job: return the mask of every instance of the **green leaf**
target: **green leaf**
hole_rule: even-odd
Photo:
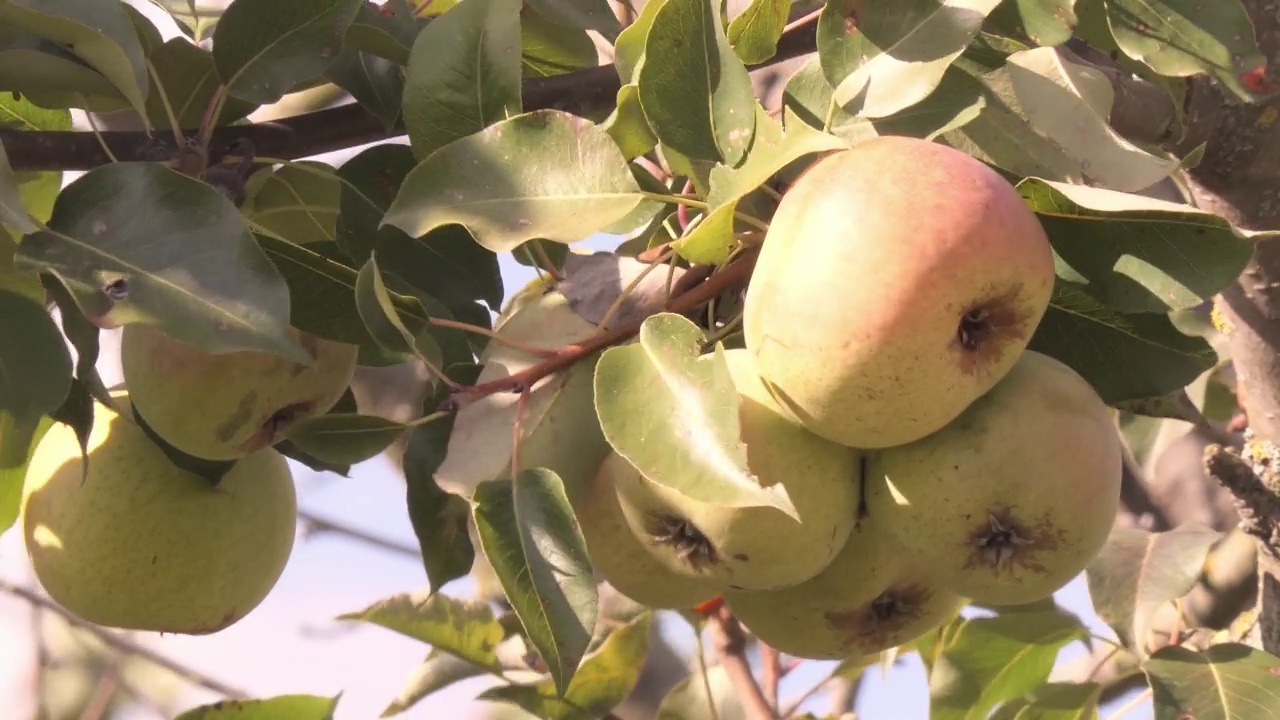
[[[491,608],[484,601],[455,598],[437,592],[417,591],[412,593],[402,593],[383,599],[358,612],[342,614],[337,619],[371,623],[428,644],[438,651],[445,652],[483,667],[497,669],[499,665],[495,650],[504,637],[503,627],[495,617]]]
[[[241,211],[257,226],[297,244],[335,240],[335,227],[339,209],[340,184],[331,166],[315,161],[304,161],[256,174],[253,179],[253,189]]]
[[[416,164],[410,149],[404,145],[382,144],[366,149],[338,168],[338,175],[344,182],[341,191],[341,210],[337,231],[337,243],[358,263],[365,263],[375,250],[386,266],[396,268],[396,274],[418,289],[430,294],[455,313],[462,307],[481,300],[497,310],[504,296],[503,283],[496,254],[478,243],[464,227],[448,224],[416,238],[391,225],[380,225],[387,209],[394,200],[402,182]]]
[[[67,186],[59,195],[47,230],[26,236],[18,246],[17,265],[52,272],[70,289],[83,313],[92,318],[103,318],[116,326],[139,321],[155,325],[168,335],[211,352],[260,349],[304,364],[310,361],[305,349],[289,334],[289,291],[280,274],[256,244],[237,208],[213,187],[156,163],[113,163],[93,169]]]
[[[266,235],[255,235],[256,241],[281,274],[289,288],[291,324],[299,330],[332,340],[357,345],[361,349],[359,363],[363,365],[382,365],[402,362],[408,359],[401,353],[386,353],[374,339],[360,316],[355,295],[358,271],[350,266],[337,247],[331,244],[313,243],[303,246]],[[372,362],[378,356],[383,356],[383,362]]]
[[[807,60],[788,81],[784,94],[784,102],[788,112],[813,127],[828,132],[851,143],[882,135],[903,135],[932,140],[942,134],[963,126],[979,116],[986,103],[983,86],[970,75],[955,67],[948,67],[936,89],[922,101],[895,114],[882,118],[869,118],[852,115],[841,109],[834,99],[834,90],[824,77],[819,58],[815,56]]]
[[[711,209],[687,235],[672,243],[672,248],[690,263],[724,263],[736,244],[735,217],[738,201],[761,186],[786,166],[807,155],[849,148],[848,144],[836,136],[824,133],[799,120],[788,121],[786,131],[757,104],[756,138],[750,153],[738,168],[716,165],[710,173],[707,201]]]
[[[1200,652],[1179,646],[1165,646],[1153,654],[1142,666],[1152,687],[1155,716],[1160,720],[1193,717],[1197,720],[1269,720],[1275,717],[1275,708],[1280,706],[1280,683],[1275,682],[1280,673],[1280,659],[1269,653],[1238,643],[1221,643]]]
[[[238,700],[225,700],[191,709],[178,716],[173,720],[278,720],[285,718],[292,720],[332,720],[341,695],[330,698],[318,696],[297,694],[276,696],[264,699]]]
[[[1029,348],[1051,356],[1070,366],[1087,380],[1108,404],[1162,395],[1186,386],[1217,362],[1212,346],[1201,338],[1184,335],[1173,325],[1168,316],[1148,313],[1119,313],[1104,307],[1082,286],[1059,277],[1056,283],[1050,306],[1030,342]]]
[[[320,77],[338,55],[344,36],[360,5],[360,0],[234,0],[223,13],[214,30],[212,54],[218,74],[231,96],[260,105],[274,104],[299,84]]]
[[[1266,64],[1256,44],[1253,24],[1240,0],[1225,0],[1209,3],[1192,0],[1107,0],[1105,4],[1108,24],[1117,45],[1128,56],[1143,63],[1161,75],[1175,77],[1209,74],[1242,100],[1248,101],[1256,98],[1239,80],[1240,75]]]
[[[1092,681],[1079,683],[1057,682],[1043,684],[1033,689],[1020,698],[1014,699],[1001,706],[992,716],[992,720],[1095,720],[1098,715],[1098,705],[1102,690],[1102,685]]]
[[[70,52],[111,82],[134,109],[145,114],[145,96],[148,83],[144,49],[123,3],[94,0],[0,0],[0,26],[23,30],[58,44],[61,49]]]
[[[609,116],[601,125],[619,146],[625,158],[631,159],[649,152],[657,145],[658,140],[649,126],[640,103],[638,86],[634,84],[625,84],[618,90],[615,107]]]
[[[6,127],[27,130],[72,130],[71,114],[65,109],[52,109],[39,106],[24,97],[18,97],[12,94],[0,94],[0,127]],[[47,173],[58,177],[62,173]],[[52,197],[48,206],[52,208]],[[26,73],[31,69],[24,69]]]
[[[10,40],[0,39],[0,93],[15,93],[46,108],[83,108],[98,112],[109,112],[130,108],[129,104],[119,89],[107,78],[85,64],[82,60],[53,42],[28,35],[20,35]]]
[[[685,261],[695,264],[716,264],[725,262],[736,243],[734,232],[734,213],[736,203],[731,202],[701,216],[688,230],[685,235],[671,243],[671,248]],[[718,165],[717,169],[725,166]]]
[[[1051,240],[1059,263],[1059,274],[1087,285],[1088,292],[1109,308],[1122,312],[1166,312],[1197,307],[1235,281],[1253,254],[1254,240],[1278,234],[1241,231],[1221,216],[1188,206],[1110,190],[1030,178],[1018,184],[1019,191],[1037,214]]]
[[[402,66],[409,64],[410,51],[419,31],[430,21],[425,18],[417,18],[406,0],[389,0],[379,6],[362,3],[355,17],[348,27],[344,39],[344,44],[350,48],[386,59]]]
[[[1061,648],[1071,641],[1087,637],[1088,631],[1074,616],[1058,611],[996,615],[962,620],[946,640],[930,672],[930,720],[984,720],[995,706],[1006,700],[1020,697],[1046,681]]]
[[[28,466],[27,461],[12,467],[0,467],[0,535],[13,526],[20,514],[21,500],[24,482]],[[46,416],[41,419],[27,451],[28,460],[47,430],[54,424],[52,418]],[[0,420],[0,426],[4,422]]]
[[[210,52],[193,44],[185,38],[175,37],[166,42],[150,54],[149,60],[154,67],[159,83],[151,82],[146,105],[147,118],[155,128],[162,130],[172,128],[163,98],[167,99],[180,128],[195,128],[199,126],[210,102],[221,83]],[[227,125],[246,116],[256,108],[256,104],[228,96],[217,119],[218,125]]]
[[[1080,166],[1085,175],[1102,185],[1118,191],[1135,192],[1148,187],[1168,176],[1179,165],[1176,158],[1152,155],[1119,135],[1108,123],[1114,99],[1114,92],[1108,78],[1094,67],[1068,61],[1054,48],[1043,47],[1017,52],[1009,56],[1005,68],[1018,102],[1028,121],[1038,133],[1052,140]]]
[[[12,468],[25,464],[30,447],[40,425],[42,417],[56,410],[67,396],[72,376],[72,364],[63,336],[43,305],[17,293],[0,290],[0,468]]]
[[[457,414],[438,421],[415,426],[409,430],[402,464],[406,481],[408,513],[421,549],[425,570],[431,587],[437,591],[450,581],[466,576],[474,566],[475,552],[468,529],[470,518],[470,506],[464,498],[441,489],[433,475],[444,459]],[[451,397],[451,388],[440,382],[425,407],[429,412]],[[457,381],[468,384],[474,383],[479,369],[472,365],[467,372],[451,373]]]
[[[627,698],[635,686],[649,646],[649,632],[652,614],[646,611],[624,625],[613,628],[599,647],[584,658],[563,696],[559,696],[553,683],[545,681],[532,685],[509,685],[492,688],[480,694],[477,699],[511,703],[542,720],[595,720],[607,714]]]
[[[562,371],[543,377],[528,385],[522,401],[521,393],[495,392],[468,402],[457,411],[444,462],[436,469],[435,478],[445,490],[469,498],[482,482],[511,477],[517,422],[520,454],[515,470],[543,467],[554,471],[571,491],[588,480],[610,449],[601,432],[596,415],[593,393],[593,373],[597,356],[589,356]],[[554,291],[537,294],[505,315],[494,329],[500,339],[490,342],[480,358],[483,368],[476,380],[478,384],[504,381],[531,368],[547,357],[530,351],[530,347],[548,350],[583,342],[597,333],[596,325],[579,316],[565,295]]]
[[[834,89],[835,102],[849,113],[871,118],[890,116],[923,100],[938,87],[948,66],[963,52],[979,31],[987,15],[999,4],[1000,0],[904,0],[893,5],[867,4],[857,0],[833,0],[824,5],[817,27],[817,49],[825,76]]]
[[[357,308],[372,336],[382,347],[392,352],[412,354],[432,367],[439,368],[442,361],[442,350],[432,335],[428,323],[402,317],[383,281],[375,257],[371,256],[359,272],[355,288]]]
[[[598,594],[585,543],[560,478],[548,469],[536,468],[521,471],[513,480],[488,481],[476,489],[473,512],[482,548],[531,643],[546,664],[557,692],[563,698],[586,652],[597,620]]]
[[[979,82],[983,96],[983,105],[979,115],[959,128],[944,133],[942,137],[947,143],[997,167],[1019,176],[1034,176],[1050,180],[1080,182],[1082,169],[1058,143],[1040,134],[1028,121],[1014,90],[1009,68],[1005,67],[1006,54],[1001,52],[997,67],[992,70],[973,60],[967,54],[953,65]]]
[[[385,130],[391,131],[400,115],[405,81],[403,67],[395,62],[371,53],[360,52],[348,46],[343,46],[334,61],[324,73],[324,77],[352,95],[355,100],[382,121]]]
[[[754,133],[755,115],[755,98],[749,74],[726,37],[717,4],[704,0],[663,3],[655,14],[644,45],[645,62],[639,67],[637,80],[641,104],[655,134],[662,143],[692,158],[721,162],[736,167],[750,147]]]
[[[645,47],[657,12],[666,4],[668,0],[648,0],[643,5],[636,19],[620,33],[615,43],[615,66],[622,84],[636,84],[638,71],[645,53]]]
[[[0,224],[8,225],[22,234],[35,232],[38,228],[31,220],[24,205],[16,179],[9,165],[3,145],[0,145]]]
[[[745,446],[740,441],[739,398],[721,348],[702,356],[701,348],[706,339],[701,329],[682,316],[663,312],[651,316],[642,323],[637,343],[609,348],[602,353],[595,372],[596,406],[602,429],[610,445],[648,479],[698,501],[733,507],[772,506],[796,518],[797,512],[780,484],[763,489],[748,468]]]
[[[351,465],[374,457],[391,445],[408,429],[407,425],[381,417],[354,413],[331,413],[308,418],[292,426],[286,435],[296,446],[312,456],[329,463],[343,465]]]
[[[1185,523],[1169,531],[1155,533],[1144,529],[1119,527],[1113,530],[1105,546],[1086,569],[1090,593],[1097,615],[1115,630],[1121,641],[1136,651],[1146,648],[1151,619],[1160,607],[1186,595],[1195,585],[1202,571],[1210,550],[1223,534],[1199,523]]]
[[[17,245],[23,234],[17,229],[0,224],[0,288],[24,295],[37,302],[44,302],[45,294],[39,274],[32,268],[18,269],[15,264]],[[55,202],[61,190],[62,172],[38,172],[34,173],[18,173],[13,177],[17,182],[19,206],[25,217],[44,222],[49,220]]]
[[[521,112],[521,68],[519,0],[470,0],[452,8],[426,26],[418,35],[413,45],[406,74],[403,102],[404,121],[415,157],[424,158],[440,148]]]
[[[776,52],[777,43],[785,27],[791,8],[791,0],[752,0],[746,8],[730,22],[726,32],[727,39],[742,62],[749,65],[762,63],[773,57]]]
[[[1028,37],[1037,44],[1043,46],[1057,46],[1069,40],[1078,22],[1074,10],[1076,0],[1016,0],[1016,5],[1021,15],[1023,26]]]
[[[540,110],[501,121],[475,134],[457,140],[432,153],[407,175],[383,222],[400,228],[412,236],[421,236],[438,227],[454,223],[467,227],[480,244],[495,252],[507,252],[526,241],[538,238],[567,243],[579,241],[624,217],[643,200],[639,188],[613,138],[590,121],[558,110]],[[467,167],[465,174],[455,171],[457,167]]]
[[[534,12],[524,9],[521,13],[521,52],[524,78],[557,76],[578,70],[596,67],[599,63],[597,50],[590,36],[582,29],[555,23]]]
[[[396,697],[383,711],[380,717],[387,718],[404,712],[429,695],[452,685],[456,682],[489,673],[487,669],[456,657],[433,649],[426,659],[410,676]]]
[[[615,39],[621,29],[618,20],[607,0],[530,0],[529,5],[542,17],[554,23],[567,27],[598,31],[610,40]]]

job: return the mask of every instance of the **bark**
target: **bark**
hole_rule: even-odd
[[[1210,81],[1193,81],[1188,96],[1186,133],[1170,148],[1182,154],[1205,142],[1204,160],[1190,172],[1193,195],[1198,205],[1227,217],[1243,227],[1254,229],[1280,229],[1280,124],[1274,121],[1280,109],[1280,98],[1253,105],[1232,102]],[[1216,306],[1228,328],[1228,347],[1239,383],[1238,394],[1254,438],[1274,449],[1280,438],[1280,240],[1258,240],[1253,258],[1238,280],[1217,298]],[[1259,538],[1258,557],[1261,602],[1259,620],[1260,636],[1252,640],[1270,653],[1280,653],[1280,578],[1276,573],[1277,548],[1267,539]],[[1255,26],[1256,38],[1268,64],[1267,81],[1280,86],[1280,0],[1243,0]]]

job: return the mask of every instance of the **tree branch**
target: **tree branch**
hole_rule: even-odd
[[[269,122],[218,127],[211,136],[212,162],[237,140],[248,139],[260,156],[288,159],[298,159],[405,135],[405,127],[399,122],[389,133],[381,121],[358,104],[352,103]],[[179,150],[171,133],[148,134],[144,131],[102,131],[102,143],[89,131],[25,131],[0,128],[0,140],[15,171],[89,170],[110,162],[103,144],[121,161],[164,161],[177,156]],[[621,82],[614,65],[605,65],[562,75],[531,79],[524,84],[522,95],[523,110],[556,109],[587,117],[612,111]],[[811,22],[792,28],[780,38],[775,56],[749,69],[761,69],[816,51],[816,24]]]
[[[737,693],[736,698],[742,707],[745,720],[776,720],[777,716],[755,678],[746,657],[746,639],[742,627],[726,606],[721,608],[709,618],[708,626],[711,632],[711,640],[721,659],[722,666]]]
[[[417,559],[421,559],[421,553],[418,548],[405,544],[379,537],[352,526],[326,519],[305,511],[299,510],[298,515],[299,523],[302,528],[304,537],[327,533],[334,534],[394,553]]]
[[[444,402],[457,408],[465,404],[499,392],[522,392],[543,378],[570,367],[584,358],[627,339],[639,332],[642,319],[618,326],[614,329],[599,333],[583,342],[559,348],[551,357],[524,370],[503,378],[464,388]],[[685,313],[705,303],[729,289],[744,284],[749,280],[759,252],[759,248],[751,248],[703,282],[678,295],[674,294],[663,310],[668,312]]]
[[[187,681],[211,691],[233,699],[248,699],[248,694],[177,662],[119,634],[79,618],[49,598],[31,589],[0,579],[0,590],[20,598],[37,607],[54,612],[70,625],[88,631],[105,644],[117,651],[141,658],[153,664],[163,668]]]

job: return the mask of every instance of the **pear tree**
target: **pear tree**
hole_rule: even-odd
[[[20,540],[36,583],[0,579],[0,588],[87,629],[192,635],[195,643],[237,625],[275,591],[299,541],[298,468],[348,481],[353,467],[383,455],[401,471],[422,585],[335,618],[421,641],[425,656],[380,716],[436,716],[437,692],[470,677],[492,679],[475,699],[540,720],[879,717],[885,709],[858,696],[881,672],[914,674],[930,719],[1096,717],[1144,706],[1158,718],[1275,718],[1280,708],[1280,28],[1273,0],[529,0],[60,0],[0,0],[0,530]],[[341,690],[245,698],[205,681],[237,702],[175,708],[178,720],[351,718]],[[698,639],[692,656],[672,649],[678,634]],[[104,361],[118,362],[124,382],[104,382]],[[1084,607],[1063,602],[1078,581]]]

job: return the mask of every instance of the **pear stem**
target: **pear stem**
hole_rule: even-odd
[[[50,598],[34,590],[0,578],[0,592],[8,593],[42,609],[55,613],[72,626],[88,631],[105,644],[119,652],[138,657],[167,670],[185,680],[206,689],[232,699],[248,699],[249,695],[245,692],[230,686],[162,655],[122,635],[81,619],[59,605]]]

